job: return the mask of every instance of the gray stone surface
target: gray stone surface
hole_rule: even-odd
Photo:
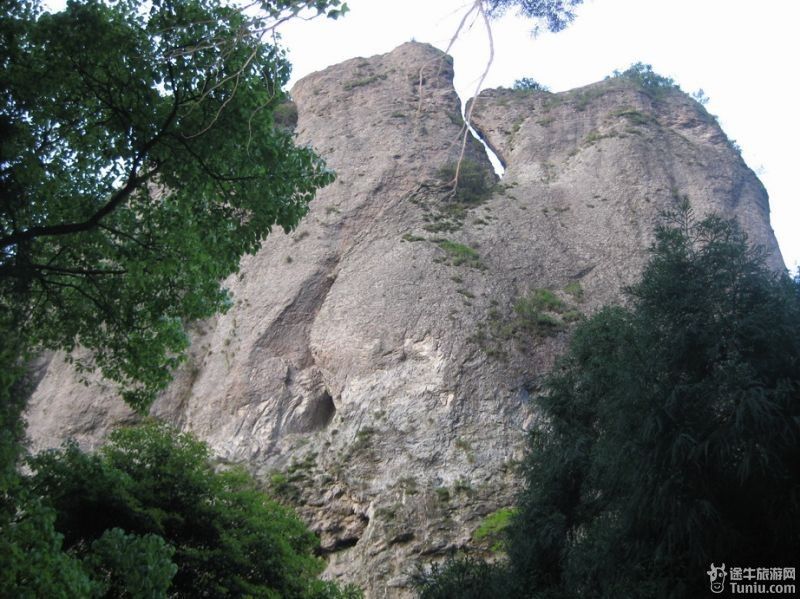
[[[571,313],[590,313],[606,302],[620,301],[620,286],[633,282],[641,269],[658,212],[688,194],[699,214],[714,210],[739,219],[754,241],[770,248],[776,268],[781,258],[770,227],[766,192],[700,105],[677,91],[655,99],[621,81],[607,81],[562,94],[490,90],[479,96],[474,123],[506,164],[506,174],[492,195],[465,207],[451,196],[440,172],[459,155],[461,122],[450,59],[430,46],[409,42],[387,55],[354,59],[302,79],[292,92],[299,111],[297,142],[314,146],[338,173],[338,181],[319,193],[308,216],[293,234],[273,233],[259,253],[242,261],[241,273],[227,282],[236,304],[228,313],[194,327],[190,357],[152,411],[207,441],[222,462],[245,463],[277,494],[295,506],[320,536],[329,564],[326,575],[362,584],[370,597],[409,597],[408,576],[416,562],[441,559],[450,549],[477,546],[471,536],[486,515],[512,503],[517,482],[514,466],[522,456],[524,432],[536,416],[533,404],[541,380],[567,341],[571,324],[547,336],[521,326],[513,305],[536,289],[551,289]],[[70,435],[94,448],[114,425],[135,419],[100,379],[85,388],[59,357],[50,360],[28,408],[29,434],[33,448],[51,447]],[[471,142],[466,155],[474,168],[492,173],[483,151]]]

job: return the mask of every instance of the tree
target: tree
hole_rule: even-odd
[[[627,79],[641,87],[652,92],[656,92],[673,89],[680,89],[672,78],[660,75],[654,72],[651,65],[638,62],[633,64],[624,71],[615,70],[612,75],[613,77]]]
[[[125,0],[108,4],[97,0],[71,0],[62,13],[44,13],[36,0],[7,5],[0,16],[0,129],[3,139],[0,156],[0,328],[11,340],[1,357],[6,368],[41,348],[72,350],[80,345],[91,350],[91,358],[79,360],[80,368],[99,367],[108,379],[118,382],[132,406],[143,410],[167,382],[187,343],[184,324],[225,309],[230,301],[219,282],[236,270],[242,254],[255,252],[274,225],[290,231],[304,214],[315,191],[334,177],[310,149],[294,147],[290,133],[273,125],[272,112],[287,98],[281,88],[291,71],[281,48],[268,40],[276,25],[305,9],[335,17],[347,8],[338,0],[264,0],[253,18],[224,0]]]
[[[499,580],[496,573],[506,573],[500,596],[548,598],[593,597],[698,597],[707,595],[709,564],[748,567],[792,565],[800,553],[800,279],[767,270],[761,250],[751,249],[736,223],[712,216],[697,223],[686,203],[658,228],[650,260],[639,283],[627,290],[628,307],[607,307],[577,326],[568,351],[548,379],[539,406],[543,423],[531,432],[522,471],[525,483],[507,534],[507,561],[490,567],[470,560],[455,560],[421,584],[422,597],[457,597],[462,589]]]
[[[772,274],[735,223],[711,216],[697,224],[686,205],[657,231],[657,240],[641,281],[629,290],[631,308],[607,308],[578,327],[567,355],[550,379],[542,405],[547,424],[532,434],[525,470],[526,483],[515,523],[509,528],[509,558],[516,577],[533,596],[694,597],[708,592],[707,568],[711,562],[745,566],[788,563],[800,553],[800,280]]]
[[[490,16],[496,17],[501,15],[510,8],[516,8],[519,14],[527,18],[544,21],[548,30],[552,32],[558,32],[566,28],[576,18],[573,8],[581,4],[584,0],[482,0],[486,11]]]
[[[209,461],[208,448],[189,434],[177,433],[164,424],[150,423],[112,433],[109,443],[94,455],[83,453],[73,443],[30,459],[32,489],[56,515],[54,525],[63,538],[65,554],[79,558],[99,596],[140,596],[215,597],[240,596],[298,598],[359,597],[353,589],[343,589],[316,579],[324,563],[313,554],[319,540],[287,509],[266,498],[252,478],[239,469],[216,472]]]
[[[295,147],[285,127],[273,126],[273,111],[282,106],[290,65],[272,37],[276,26],[289,18],[323,14],[336,19],[348,9],[340,0],[262,0],[246,12],[223,0],[124,0],[106,3],[95,0],[71,0],[60,14],[45,13],[38,0],[5,3],[0,13],[0,459],[0,588],[11,596],[85,597],[98,590],[86,572],[112,572],[132,556],[151,567],[147,587],[133,570],[101,582],[110,594],[121,585],[159,593],[170,573],[169,550],[156,539],[112,529],[92,541],[93,560],[80,561],[62,550],[62,533],[55,529],[56,512],[43,504],[16,469],[23,451],[21,414],[29,388],[25,363],[41,348],[72,350],[79,346],[91,350],[90,357],[75,360],[80,369],[98,367],[107,378],[118,383],[128,403],[143,412],[168,380],[187,343],[184,324],[226,308],[230,302],[219,282],[236,270],[242,254],[255,251],[274,225],[290,231],[304,214],[315,191],[334,177],[311,150]]]

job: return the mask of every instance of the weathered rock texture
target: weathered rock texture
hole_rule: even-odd
[[[349,61],[303,79],[292,92],[299,111],[298,142],[313,145],[339,174],[336,182],[319,194],[308,217],[292,235],[273,234],[258,254],[243,261],[240,275],[228,282],[236,303],[229,313],[195,327],[190,358],[152,412],[206,439],[222,461],[246,463],[276,493],[295,505],[320,536],[329,561],[328,575],[363,584],[370,597],[406,597],[408,575],[415,562],[441,558],[448,550],[473,545],[472,534],[486,515],[512,502],[515,489],[514,464],[522,455],[524,430],[532,422],[539,382],[565,344],[572,316],[620,299],[620,286],[633,282],[642,265],[657,214],[687,194],[700,214],[713,210],[738,218],[753,240],[771,249],[776,268],[781,259],[770,227],[766,192],[701,105],[675,90],[656,95],[617,79],[561,94],[492,90],[479,96],[474,122],[508,170],[493,194],[466,204],[447,193],[447,168],[459,156],[461,121],[450,59],[428,45],[409,43],[386,55]],[[54,445],[71,435],[91,448],[117,423],[133,417],[100,381],[88,389],[79,384],[62,360],[53,358],[29,405],[29,432],[34,448]],[[537,289],[550,289],[564,302],[555,326],[535,328],[525,324],[514,306]],[[494,177],[482,149],[472,142],[467,148],[468,169]]]

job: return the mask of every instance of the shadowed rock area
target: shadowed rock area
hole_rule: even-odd
[[[522,456],[525,429],[536,419],[535,400],[542,378],[564,347],[575,320],[620,297],[621,287],[634,281],[643,264],[658,214],[688,195],[698,215],[713,211],[738,218],[753,241],[769,249],[775,269],[783,265],[770,225],[768,201],[764,188],[702,106],[675,89],[654,94],[617,78],[561,94],[490,89],[478,97],[474,124],[507,167],[498,183],[480,145],[470,141],[457,194],[448,186],[461,145],[462,117],[453,85],[451,59],[429,45],[406,43],[387,55],[354,59],[304,78],[292,92],[298,113],[297,143],[312,145],[338,174],[337,181],[319,193],[302,225],[292,234],[273,233],[259,253],[242,261],[240,274],[227,282],[236,305],[226,314],[194,326],[190,356],[152,412],[206,440],[222,462],[245,463],[275,495],[296,507],[321,538],[329,576],[363,585],[369,597],[409,597],[408,576],[417,562],[441,559],[454,548],[491,551],[472,536],[486,516],[512,503],[517,483],[514,466]],[[50,447],[71,436],[94,448],[114,425],[135,418],[100,379],[86,389],[59,356],[49,360],[27,411],[32,447]]]

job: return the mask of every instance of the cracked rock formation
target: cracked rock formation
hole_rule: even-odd
[[[304,78],[292,92],[299,113],[297,143],[312,145],[338,174],[336,182],[319,193],[302,225],[292,234],[273,233],[258,254],[244,259],[240,274],[227,282],[236,304],[227,314],[194,326],[190,356],[152,412],[207,441],[221,462],[245,463],[273,493],[295,507],[321,538],[328,576],[361,584],[369,597],[411,597],[407,578],[416,563],[440,559],[453,549],[491,550],[472,536],[486,515],[512,504],[517,482],[514,466],[523,454],[524,432],[536,418],[535,400],[541,379],[564,348],[575,319],[621,298],[620,287],[633,282],[640,272],[659,212],[688,195],[698,215],[713,211],[738,218],[753,242],[766,246],[776,269],[783,265],[770,225],[767,193],[714,121],[699,104],[677,90],[649,91],[617,78],[561,94],[496,90],[482,92],[474,111],[475,127],[503,161],[506,175],[498,183],[480,144],[469,141],[458,193],[448,187],[461,146],[462,117],[452,82],[452,60],[431,46],[408,42],[387,55],[354,59]],[[87,390],[58,356],[45,359],[27,414],[32,448],[53,446],[70,436],[91,449],[114,425],[136,419],[99,378]]]

